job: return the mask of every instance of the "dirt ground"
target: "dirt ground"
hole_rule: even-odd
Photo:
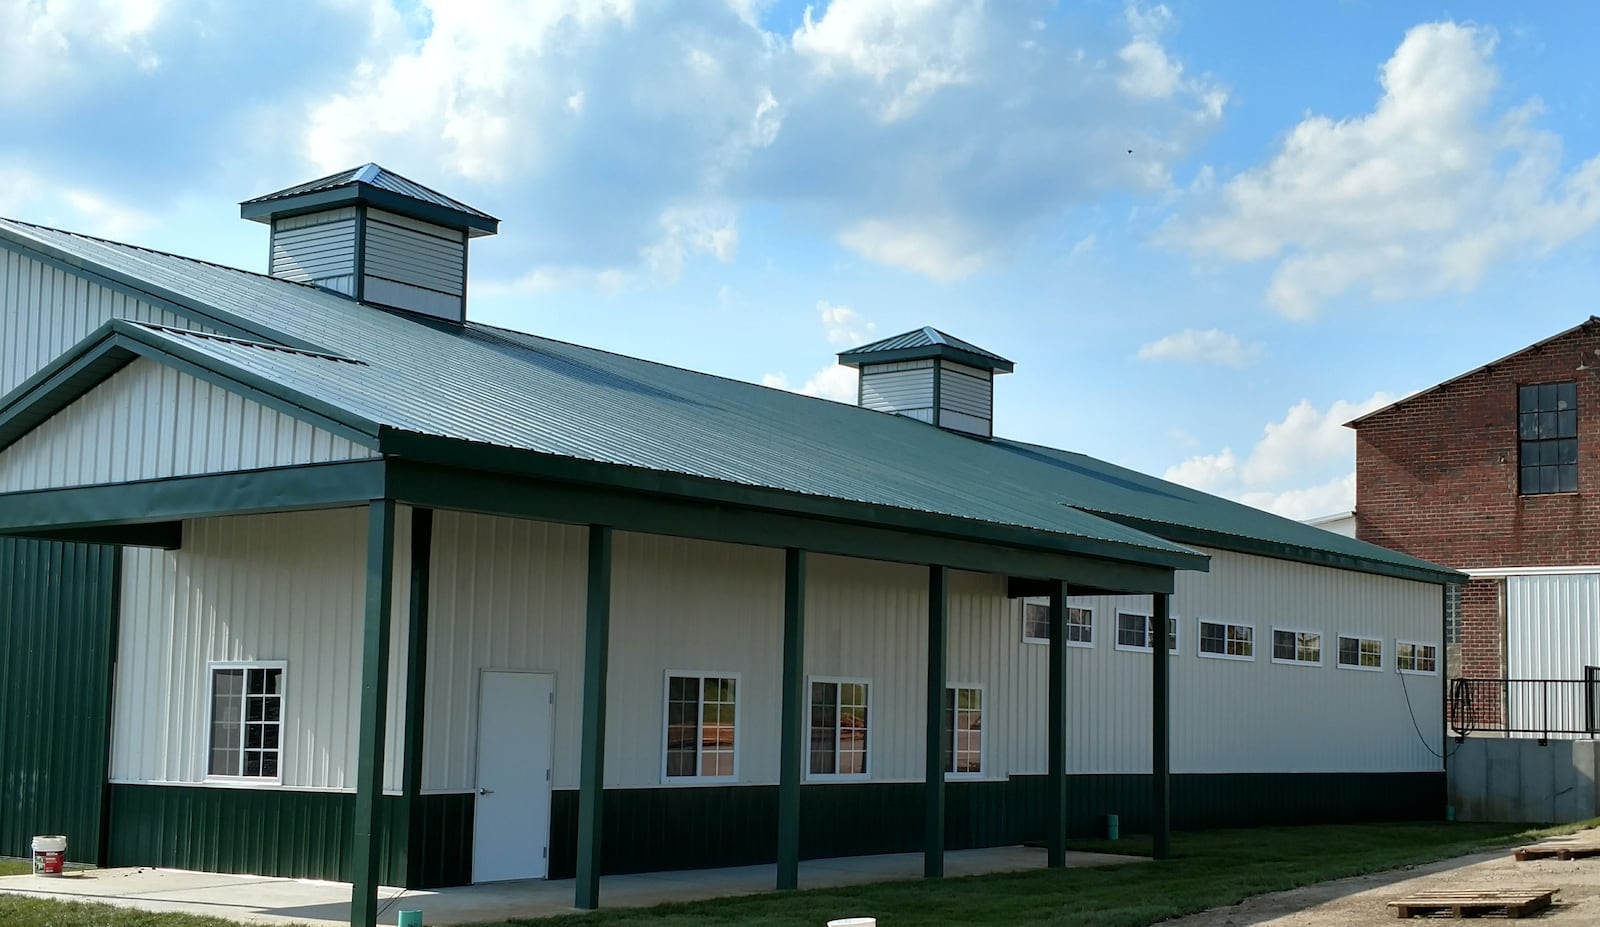
[[[1516,862],[1508,849],[1396,871],[1324,883],[1248,899],[1241,904],[1165,922],[1160,927],[1368,927],[1401,923],[1387,903],[1419,891],[1477,891],[1499,889],[1559,889],[1553,906],[1518,923],[1600,924],[1600,857],[1567,861],[1550,859]],[[1600,830],[1583,834],[1591,840],[1600,839]],[[1414,918],[1410,923],[1422,923],[1432,919]],[[1505,920],[1501,914],[1489,919]]]

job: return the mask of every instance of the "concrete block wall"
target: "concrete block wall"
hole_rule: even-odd
[[[1469,737],[1462,743],[1447,742],[1448,799],[1461,821],[1566,823],[1600,816],[1600,802],[1596,774],[1600,767],[1600,740],[1553,740],[1542,746],[1536,739],[1481,737]]]

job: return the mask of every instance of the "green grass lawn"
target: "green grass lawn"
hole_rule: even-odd
[[[876,915],[881,925],[1082,925],[1086,927],[1139,927],[1266,893],[1328,880],[1414,865],[1575,830],[1584,825],[1539,829],[1507,824],[1420,823],[1225,830],[1177,834],[1174,839],[1175,859],[1160,863],[1058,871],[1034,871],[927,882],[908,881],[737,898],[483,925],[491,927],[531,924],[546,927],[680,927],[711,925],[763,927],[817,927],[833,917]],[[91,905],[66,904],[0,895],[0,924],[28,924],[43,927],[222,927],[231,922],[177,915],[155,915]],[[1149,838],[1132,837],[1116,842],[1077,842],[1074,849],[1148,855]]]
[[[31,862],[24,860],[20,860],[5,858],[0,858],[0,876],[26,874],[31,871]]]

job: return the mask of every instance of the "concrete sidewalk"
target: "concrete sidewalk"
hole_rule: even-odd
[[[335,926],[348,925],[350,884],[153,869],[76,870],[61,877],[20,876],[0,878],[0,892],[71,901],[95,902],[153,911],[198,914],[255,924]],[[534,880],[421,891],[388,888],[380,889],[380,924],[395,924],[399,910],[421,910],[427,925],[458,924],[573,913],[573,880]],[[771,892],[777,875],[774,864],[734,868],[610,876],[602,878],[601,897],[603,907],[645,907],[662,903]],[[800,888],[832,887],[921,877],[923,855],[913,853],[806,861],[801,864]],[[946,853],[948,877],[1042,868],[1046,862],[1044,849],[1009,847]],[[1069,852],[1069,867],[1100,866],[1142,861],[1139,857]],[[870,912],[840,911],[840,917]]]

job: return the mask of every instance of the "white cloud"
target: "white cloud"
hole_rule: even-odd
[[[1124,67],[1117,81],[1124,93],[1136,98],[1163,99],[1172,97],[1182,86],[1182,64],[1170,58],[1160,42],[1160,35],[1171,25],[1173,17],[1169,9],[1163,5],[1145,9],[1130,5],[1124,12],[1133,38],[1119,50],[1118,57]]]
[[[1143,345],[1138,349],[1137,357],[1142,360],[1164,360],[1242,368],[1258,359],[1263,354],[1264,346],[1259,343],[1244,343],[1237,336],[1214,329],[1202,331],[1190,329],[1170,335]]]
[[[881,123],[892,123],[913,114],[929,96],[944,87],[970,83],[983,38],[983,3],[979,0],[832,0],[821,18],[813,18],[813,8],[807,5],[802,26],[791,36],[794,51],[824,72],[866,78],[880,95],[872,104]]]
[[[0,4],[0,101],[8,97],[24,98],[48,87],[77,83],[97,68],[131,68],[137,71],[150,71],[160,66],[160,57],[149,43],[150,34],[169,5],[163,0],[39,0]]]
[[[1311,318],[1329,301],[1352,290],[1364,290],[1373,300],[1386,301],[1472,289],[1493,265],[1519,256],[1543,254],[1592,229],[1600,219],[1600,157],[1563,172],[1561,138],[1534,127],[1538,101],[1507,109],[1495,109],[1494,33],[1486,29],[1443,22],[1413,27],[1381,70],[1382,94],[1371,113],[1341,120],[1313,114],[1291,129],[1271,161],[1238,174],[1219,187],[1197,182],[1188,213],[1170,224],[1163,238],[1198,255],[1242,262],[1271,261],[1276,266],[1265,298],[1280,313],[1295,318]]]
[[[1344,423],[1394,401],[1395,397],[1381,392],[1359,402],[1338,400],[1322,411],[1303,400],[1290,408],[1282,420],[1265,425],[1262,436],[1243,457],[1227,447],[1213,454],[1195,455],[1165,471],[1166,479],[1293,518],[1309,518],[1354,507],[1354,432],[1344,427]]]
[[[863,318],[857,311],[847,305],[829,303],[825,300],[819,300],[817,306],[829,343],[834,346],[851,347],[864,345],[872,340],[876,331],[876,324]]]
[[[958,222],[935,223],[901,222],[879,219],[864,219],[842,230],[838,236],[841,244],[872,261],[912,271],[941,282],[951,282],[968,277],[980,270],[986,262],[986,256],[976,242],[970,241]]]
[[[762,376],[762,385],[853,405],[857,398],[858,378],[856,369],[836,364],[815,373],[799,388],[794,388],[783,374],[769,373]]]

